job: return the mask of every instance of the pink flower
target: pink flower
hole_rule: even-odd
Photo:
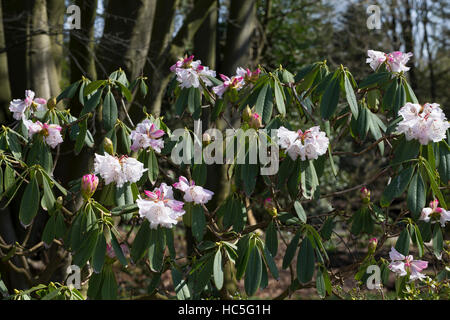
[[[244,78],[244,77],[239,75],[233,76],[230,79],[227,75],[220,74],[221,79],[224,81],[222,85],[219,85],[212,88],[213,91],[220,99],[226,91],[229,90],[233,89],[238,91],[241,90],[245,83]]]
[[[13,114],[13,118],[17,120],[23,119],[26,120],[25,113],[26,110],[30,110],[32,114],[36,111],[40,111],[45,110],[45,104],[48,102],[42,98],[35,98],[35,93],[31,90],[25,90],[25,100],[17,99],[13,99],[10,103],[9,109]]]
[[[213,192],[204,188],[200,186],[196,186],[194,181],[189,182],[184,176],[180,176],[179,181],[173,184],[173,187],[184,192],[184,200],[187,202],[193,202],[197,204],[203,204],[207,203],[211,199],[215,192]]]
[[[183,208],[184,203],[173,198],[173,194],[172,187],[168,186],[164,183],[162,183],[159,188],[156,188],[152,191],[144,191],[147,198],[139,198],[136,202],[139,208],[139,213],[141,217],[144,217],[149,220],[151,228],[155,229],[160,225],[163,227],[170,228],[177,223],[177,219],[182,216],[185,212]]]
[[[140,148],[144,149],[151,148],[159,153],[164,146],[164,141],[160,138],[166,133],[162,130],[156,128],[155,124],[148,119],[146,119],[138,124],[135,130],[132,130],[130,134],[130,138],[133,142],[130,149],[137,152]]]
[[[405,53],[397,51],[387,54],[383,52],[379,51],[372,50],[368,50],[367,54],[368,58],[366,59],[366,63],[369,63],[370,67],[375,71],[385,62],[387,70],[394,72],[407,72],[410,68],[405,65],[413,55],[412,53]]]
[[[213,77],[217,76],[215,70],[209,70],[209,68],[201,65],[201,61],[199,60],[194,61],[194,56],[192,55],[189,57],[179,59],[175,64],[170,67],[170,71],[175,73],[181,88],[188,88],[193,87],[198,88],[200,85],[200,78],[206,86],[212,86],[213,84],[208,78],[208,76]]]
[[[426,269],[428,265],[428,261],[418,260],[414,260],[412,255],[405,256],[400,254],[393,246],[389,254],[391,261],[388,267],[392,272],[396,273],[401,276],[405,276],[409,273],[411,282],[412,281],[417,279],[421,279],[425,277],[425,275],[421,273],[423,269]]]
[[[81,186],[81,190],[82,194],[85,199],[89,199],[95,192],[97,188],[99,181],[98,177],[96,175],[92,174],[87,174],[82,177]]]
[[[431,219],[433,221],[430,223],[435,223],[438,221],[440,222],[442,227],[445,227],[446,222],[450,220],[450,211],[446,211],[446,210],[440,207],[438,207],[439,201],[435,199],[429,203],[430,207],[423,208],[421,215],[419,219],[429,223]]]
[[[38,133],[43,135],[45,143],[52,148],[54,148],[59,144],[63,142],[63,140],[60,132],[61,132],[62,128],[58,125],[54,124],[42,123],[39,121],[33,122],[30,120],[23,120],[23,122],[28,131],[28,134],[30,138],[35,134]]]

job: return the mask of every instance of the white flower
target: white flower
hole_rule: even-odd
[[[167,228],[170,228],[177,223],[177,219],[182,216],[185,212],[183,208],[184,203],[180,201],[174,200],[173,195],[172,187],[168,186],[164,183],[162,183],[159,188],[155,188],[153,192],[145,190],[144,192],[147,198],[143,200],[139,195],[139,199],[136,202],[139,208],[139,215],[148,219],[150,223],[150,227],[154,229],[160,225]]]
[[[94,170],[95,174],[99,174],[105,181],[106,186],[107,185],[113,182],[119,182],[123,186],[122,172],[121,174],[122,168],[121,164],[118,158],[111,155],[105,152],[104,156],[97,154],[95,154],[94,166]]]
[[[398,112],[403,119],[399,123],[397,127],[398,132],[403,133],[408,141],[414,139],[418,140],[423,145],[425,145],[432,141],[434,142],[438,142],[446,138],[446,131],[450,126],[442,110],[439,106],[439,104],[434,103],[432,104],[426,103],[423,107],[418,104],[406,103]]]
[[[200,60],[193,61],[194,56],[192,54],[190,57],[178,60],[173,66],[169,69],[176,74],[177,78],[176,78],[179,83],[181,88],[188,88],[192,87],[197,88],[201,85],[199,79],[203,81],[206,86],[211,86],[214,84],[206,76],[216,77],[216,73],[214,70],[210,70],[208,67],[202,66]]]
[[[411,68],[405,66],[407,65],[406,64],[413,55],[410,51],[410,53],[405,53],[398,51],[397,51],[390,53],[387,57],[387,61],[388,69],[393,72],[398,72],[407,71]]]
[[[229,77],[222,74],[220,74],[220,76],[224,82],[220,85],[216,86],[212,88],[213,91],[220,99],[226,91],[228,89],[234,89],[238,91],[245,85],[244,77],[237,75],[230,78]]]
[[[391,261],[388,267],[392,272],[396,273],[400,276],[406,276],[409,271],[410,277],[410,282],[417,279],[421,279],[425,277],[425,275],[421,273],[423,269],[427,268],[429,262],[421,260],[414,260],[412,255],[405,256],[400,253],[392,246],[389,254]]]
[[[95,153],[94,170],[95,174],[99,174],[105,181],[105,185],[115,182],[118,187],[122,187],[125,183],[130,182],[137,182],[148,169],[144,169],[143,164],[137,160],[133,158],[125,156],[118,158],[107,153],[103,156]]]
[[[324,132],[320,131],[320,127],[315,126],[303,132],[300,129],[296,132],[288,130],[284,127],[279,127],[277,134],[279,146],[283,149],[285,149],[287,154],[295,161],[300,156],[301,160],[303,161],[307,159],[316,159],[327,152],[329,141]]]
[[[121,161],[122,167],[122,174],[124,181],[133,183],[139,181],[145,171],[149,170],[148,169],[144,169],[144,164],[139,161],[131,157],[126,157]]]
[[[174,187],[184,192],[184,200],[187,202],[193,202],[197,204],[203,204],[207,203],[211,199],[214,194],[215,193],[211,191],[206,189],[200,186],[196,186],[194,181],[189,182],[184,176],[179,176],[179,182],[173,184]]]
[[[139,197],[136,201],[139,209],[139,213],[141,217],[145,217],[150,223],[150,228],[155,229],[160,225],[167,228],[172,228],[172,226],[177,224],[176,218],[173,214],[173,210],[160,201],[146,200]]]
[[[30,120],[25,119],[23,122],[28,131],[28,134],[30,138],[35,134],[40,133],[43,135],[45,143],[52,148],[54,148],[59,144],[63,142],[63,140],[60,132],[61,132],[62,128],[58,125],[54,124],[42,123],[39,121],[34,122]]]
[[[435,199],[429,203],[430,207],[427,207],[423,208],[419,220],[422,220],[426,222],[437,223],[435,222],[439,221],[442,227],[445,227],[447,221],[450,221],[450,211],[445,210],[444,208],[438,207],[439,201]]]
[[[379,68],[378,67],[386,61],[386,55],[384,52],[372,50],[368,50],[367,52],[368,58],[366,59],[366,63],[369,63],[370,67],[375,71]]]
[[[164,135],[164,131],[156,128],[155,124],[148,119],[146,119],[140,123],[136,127],[136,129],[131,131],[130,137],[133,142],[131,148],[134,152],[141,148],[146,149],[150,147],[159,153],[164,146],[164,141],[160,138]]]
[[[17,120],[23,119],[26,120],[25,115],[25,111],[28,109],[32,112],[46,110],[46,106],[44,105],[48,102],[42,98],[35,98],[35,93],[31,90],[25,90],[25,100],[17,99],[13,99],[10,103],[9,109],[13,114],[13,118]]]

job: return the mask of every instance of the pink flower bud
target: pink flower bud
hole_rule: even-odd
[[[366,203],[370,202],[370,192],[366,187],[362,187],[360,190],[360,196],[364,203]]]
[[[372,238],[369,240],[368,249],[369,253],[372,254],[375,252],[377,245],[378,241],[377,238]]]
[[[264,201],[264,207],[270,215],[275,216],[277,215],[277,210],[275,205],[272,199],[273,198],[266,198]]]
[[[261,116],[257,113],[253,113],[249,122],[250,127],[252,127],[254,129],[258,129],[262,127],[262,121]]]
[[[81,187],[81,191],[83,196],[86,200],[90,198],[95,192],[97,188],[99,180],[97,176],[93,174],[87,174],[82,177]]]

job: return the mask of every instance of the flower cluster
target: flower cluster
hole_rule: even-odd
[[[255,81],[258,77],[261,71],[258,69],[253,72],[249,69],[244,69],[239,66],[236,70],[236,75],[232,76],[231,78],[225,75],[220,74],[220,76],[224,82],[220,85],[216,86],[212,88],[213,92],[220,98],[222,97],[225,92],[229,89],[234,89],[237,91],[241,90],[244,85],[248,82]]]
[[[46,106],[47,101],[42,98],[35,98],[35,93],[31,90],[25,90],[25,100],[17,99],[13,99],[10,103],[9,109],[13,114],[13,118],[17,120],[21,119],[26,120],[25,112],[28,110],[32,113],[36,111],[46,111]]]
[[[368,58],[366,59],[366,63],[369,63],[370,67],[375,71],[385,62],[387,70],[391,72],[407,72],[410,68],[405,66],[406,64],[413,54],[411,53],[405,53],[397,51],[390,53],[386,53],[379,51],[372,50],[368,50],[367,54]]]
[[[446,118],[444,113],[437,103],[432,104],[428,103],[422,106],[420,104],[406,103],[399,111],[399,115],[403,118],[399,123],[397,129],[400,133],[404,133],[407,140],[416,139],[423,145],[427,144],[431,141],[438,142],[446,138],[446,131],[450,126]]]
[[[150,147],[159,153],[164,146],[164,141],[160,138],[164,135],[164,131],[156,128],[155,124],[148,119],[146,119],[140,123],[136,127],[136,129],[131,131],[130,137],[133,142],[131,146],[131,150],[136,151],[141,148],[146,149]]]
[[[391,261],[388,267],[392,272],[396,273],[400,276],[405,276],[409,273],[411,281],[418,279],[422,279],[426,276],[420,272],[424,269],[428,267],[428,262],[421,260],[414,260],[412,255],[405,256],[399,253],[393,246],[389,254]]]
[[[103,156],[95,153],[94,168],[94,172],[99,175],[105,180],[105,184],[109,184],[115,182],[118,187],[122,187],[125,183],[129,182],[133,183],[138,181],[142,176],[144,172],[149,169],[144,169],[143,164],[137,160],[131,157],[126,156],[122,156],[119,158],[111,155],[107,153]]]
[[[197,204],[203,204],[207,203],[211,199],[215,192],[213,192],[204,188],[200,186],[196,186],[194,181],[189,182],[184,176],[179,177],[179,181],[173,184],[173,187],[184,192],[184,200],[187,202],[193,202]]]
[[[315,126],[305,131],[299,130],[297,132],[289,130],[282,126],[278,130],[277,135],[278,139],[278,143],[281,148],[285,149],[287,154],[295,161],[299,155],[302,161],[309,159],[317,159],[321,155],[325,154],[328,147],[329,141],[324,132],[320,131],[320,126]]]
[[[23,121],[26,128],[27,128],[30,139],[34,134],[38,133],[43,135],[45,143],[52,148],[54,148],[59,144],[63,142],[62,138],[61,133],[62,128],[58,125],[54,124],[42,123],[40,121],[32,122],[34,121],[24,119]]]
[[[421,213],[420,220],[427,222],[435,223],[439,221],[442,227],[445,227],[446,222],[450,220],[450,211],[446,211],[444,208],[438,207],[439,201],[435,199],[429,203],[430,207],[424,207]]]
[[[190,57],[179,59],[175,64],[170,67],[170,71],[175,73],[181,88],[188,88],[192,87],[197,88],[201,85],[199,79],[203,81],[206,86],[212,86],[213,84],[208,78],[208,76],[215,77],[217,73],[213,70],[211,70],[207,67],[201,65],[201,60],[193,60],[195,56],[191,55]]]
[[[172,187],[162,183],[159,188],[155,188],[153,192],[149,191],[144,191],[145,195],[145,198],[140,197],[136,200],[139,210],[140,216],[146,218],[150,223],[150,228],[155,229],[160,225],[167,228],[172,228],[172,226],[177,224],[177,219],[182,216],[185,212],[183,209],[184,202],[174,200]]]

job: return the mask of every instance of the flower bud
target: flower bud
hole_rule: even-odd
[[[109,138],[105,137],[103,143],[104,150],[111,155],[115,154],[114,153],[114,148],[113,143]]]
[[[248,105],[247,105],[245,109],[244,109],[242,113],[242,117],[243,121],[248,122],[249,122],[252,116],[252,112]]]
[[[369,240],[368,249],[368,253],[370,254],[374,254],[377,246],[378,241],[377,238],[372,238]]]
[[[260,115],[256,113],[253,113],[249,122],[250,127],[257,130],[258,129],[262,127],[262,120]]]
[[[210,144],[211,142],[211,136],[207,133],[205,132],[202,136],[203,145],[206,146]]]
[[[87,200],[94,194],[97,188],[99,180],[97,176],[93,174],[87,174],[82,177],[81,187],[81,191],[84,198]]]
[[[55,97],[52,98],[47,101],[47,106],[49,110],[51,110],[55,108],[56,108],[57,102]]]
[[[264,201],[264,207],[271,216],[277,216],[277,210],[272,200],[272,198],[266,198]]]
[[[360,196],[363,201],[363,203],[369,203],[370,201],[370,192],[366,187],[362,187],[360,190]]]

